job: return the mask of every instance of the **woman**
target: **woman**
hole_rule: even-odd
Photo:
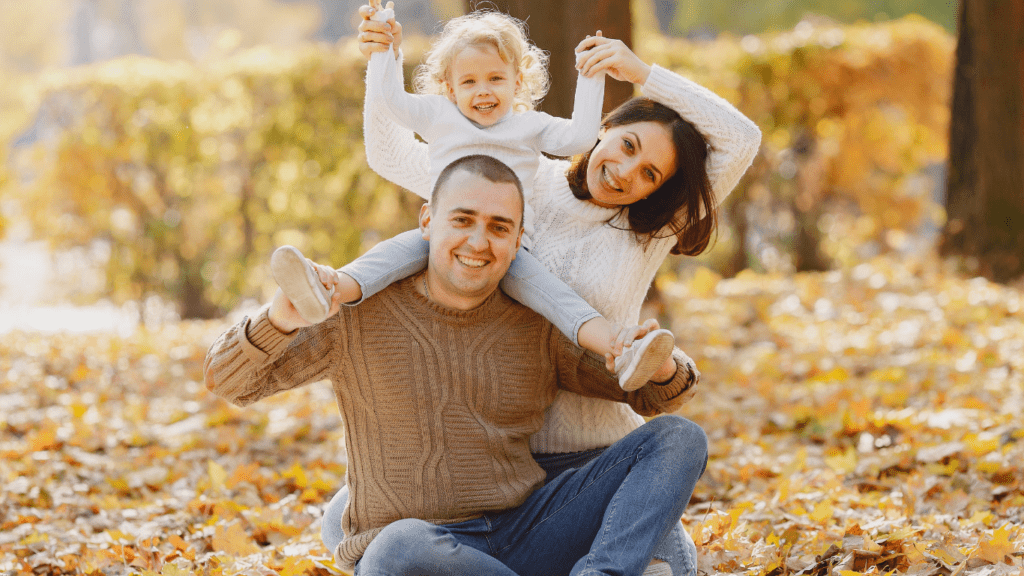
[[[591,50],[576,66],[587,76],[604,71],[614,78],[640,85],[645,98],[634,98],[605,117],[600,138],[594,149],[570,162],[542,158],[534,183],[534,256],[611,322],[635,326],[644,297],[659,267],[669,253],[695,255],[705,251],[717,225],[717,206],[729,194],[750,164],[760,145],[760,130],[725,100],[704,88],[665,69],[644,63],[620,41],[597,36],[584,39],[579,48]],[[543,429],[531,438],[531,451],[551,479],[565,469],[581,465],[643,423],[641,418],[624,405],[561,392],[548,413]],[[430,177],[426,148],[411,132],[395,125],[374,101],[364,103],[364,136],[368,163],[377,173],[425,198],[429,198]],[[696,551],[681,525],[659,545],[654,558],[667,562],[673,575],[692,574],[696,569]],[[401,26],[396,22],[383,23],[371,21],[372,7],[361,6],[360,47],[365,56],[401,43]],[[340,541],[339,518],[345,495],[342,491],[330,504],[324,518],[325,545]],[[665,564],[654,563],[644,574],[665,574]]]

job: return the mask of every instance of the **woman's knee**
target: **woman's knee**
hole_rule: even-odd
[[[692,462],[699,462],[702,466],[706,465],[708,454],[708,441],[706,433],[699,425],[685,418],[674,415],[663,415],[649,421],[646,426],[652,426],[652,433],[660,448],[676,453],[679,458]]]

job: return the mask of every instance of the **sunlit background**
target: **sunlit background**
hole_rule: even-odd
[[[361,142],[362,63],[352,40],[359,0],[42,0],[0,2],[0,311],[0,333],[16,328],[130,330],[141,321],[158,322],[179,317],[216,317],[269,296],[266,257],[279,243],[295,244],[317,259],[341,265],[379,240],[413,225],[418,199],[377,178],[365,165]],[[956,2],[943,0],[816,0],[760,1],[634,0],[635,45],[644,58],[683,72],[728,98],[765,131],[761,155],[725,206],[716,248],[698,259],[680,258],[666,262],[663,278],[686,277],[697,266],[728,277],[745,268],[769,272],[844,268],[885,252],[917,254],[931,250],[941,222]],[[458,0],[411,0],[396,7],[409,36],[407,62],[414,64],[438,22],[462,10]]]

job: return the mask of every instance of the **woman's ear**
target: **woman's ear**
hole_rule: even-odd
[[[599,130],[598,136],[598,140],[599,140],[603,139],[607,131],[607,127],[605,126],[601,126]]]

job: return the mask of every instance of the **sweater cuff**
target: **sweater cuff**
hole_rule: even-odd
[[[243,323],[245,337],[241,343],[244,352],[249,359],[261,363],[266,362],[281,355],[297,334],[297,330],[287,334],[282,332],[269,321],[269,305],[265,305],[253,318],[246,318]]]
[[[687,392],[691,388],[695,386],[696,382],[691,382],[688,376],[688,371],[685,364],[678,358],[673,355],[673,359],[676,365],[676,372],[672,379],[663,383],[650,382],[648,388],[650,388],[657,402],[668,402]]]

